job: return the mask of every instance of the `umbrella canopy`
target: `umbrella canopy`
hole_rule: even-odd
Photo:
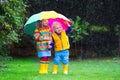
[[[66,30],[67,29],[67,25],[65,24],[66,20],[70,25],[71,23],[71,21],[66,17],[65,16],[54,11],[42,11],[42,12],[32,15],[27,21],[24,26],[24,33],[29,35],[33,36],[35,28],[36,28],[36,24],[38,20],[47,19],[48,19],[49,23],[49,25],[51,28],[52,30],[52,27],[51,27],[54,21],[55,22],[56,21],[61,23],[61,24],[64,30],[65,29]]]

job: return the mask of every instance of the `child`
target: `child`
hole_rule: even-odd
[[[48,20],[41,20],[43,21],[38,21],[37,24],[37,29],[35,31],[34,36],[36,40],[38,55],[38,56],[40,60],[40,68],[39,72],[40,74],[44,74],[48,73],[48,68],[49,58],[51,55],[51,50],[50,52],[51,45],[50,45],[52,41],[52,36],[51,31],[48,25]]]
[[[54,22],[52,28],[53,26],[54,33],[52,35],[54,41],[54,45],[55,55],[53,69],[52,74],[57,74],[58,65],[59,65],[61,59],[63,64],[64,64],[63,68],[63,72],[64,74],[68,74],[68,70],[69,56],[69,50],[68,49],[70,48],[69,41],[67,34],[72,30],[72,28],[69,24],[68,26],[68,30],[67,31],[63,30],[60,23],[56,22]]]

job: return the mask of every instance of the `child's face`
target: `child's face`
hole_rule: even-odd
[[[42,20],[42,25],[44,26],[48,26],[48,20]]]
[[[62,29],[61,25],[57,25],[54,27],[54,31],[59,34],[61,33]]]

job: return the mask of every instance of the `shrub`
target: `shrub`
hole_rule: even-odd
[[[1,10],[0,15],[1,13],[0,17],[1,21],[0,19],[0,36],[1,34],[0,39],[0,55],[7,55],[8,53],[7,46],[9,45],[13,45],[11,44],[16,43],[20,40],[19,36],[22,34],[20,33],[19,32],[21,28],[22,28],[24,23],[26,10],[25,8],[26,6],[24,1],[22,0],[18,1],[20,0],[7,0],[3,1],[0,5],[0,12]]]

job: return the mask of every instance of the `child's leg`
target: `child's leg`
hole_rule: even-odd
[[[54,63],[53,68],[52,74],[57,74],[58,67],[59,66],[55,64]]]
[[[63,50],[62,61],[63,65],[64,64],[63,68],[63,72],[64,74],[68,74],[68,69],[69,57],[69,52],[70,51],[66,50],[64,52]]]
[[[52,74],[57,74],[58,68],[58,66],[60,62],[60,54],[56,52],[55,55],[53,68]]]
[[[45,74],[48,73],[48,67],[49,63],[48,65],[49,61],[49,57],[41,57],[40,60],[41,65],[40,63],[40,69],[39,73],[41,74]]]
[[[46,60],[45,67],[45,73],[48,73],[49,61],[49,57],[45,57],[45,62]]]
[[[42,56],[40,59],[40,68],[39,72],[40,74],[44,74],[45,72],[45,61],[41,60],[44,58]]]
[[[68,64],[67,64],[63,66],[63,72],[64,74],[68,74]]]

